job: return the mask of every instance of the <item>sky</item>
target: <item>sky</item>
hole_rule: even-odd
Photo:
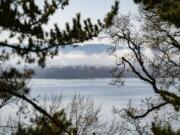
[[[69,5],[64,8],[66,9],[63,10],[59,8],[55,13],[54,15],[50,17],[48,24],[44,26],[44,30],[45,29],[49,30],[50,28],[54,28],[54,24],[58,24],[59,27],[63,29],[65,27],[65,23],[67,22],[71,24],[72,22],[72,18],[76,16],[77,13],[81,13],[82,22],[84,19],[91,18],[92,23],[96,23],[98,19],[103,20],[105,16],[111,9],[112,5],[114,5],[115,1],[116,0],[69,0]],[[133,0],[118,0],[120,1],[120,5],[119,14],[127,14],[129,13],[134,14],[138,14],[138,8],[136,4],[134,4]],[[41,7],[43,7],[43,1],[45,0],[35,0],[36,3]],[[2,40],[6,39],[9,34],[8,32],[3,32],[4,35],[0,40]],[[95,43],[100,42],[100,43],[104,43],[107,41],[100,40],[102,41],[96,40],[92,40],[91,43]],[[12,39],[8,41],[11,43],[16,43],[17,41],[17,39]]]
[[[105,40],[101,40],[96,39],[89,41],[82,44],[95,44],[94,46],[88,45],[84,47],[84,49],[80,48],[72,49],[67,48],[63,49],[60,50],[59,55],[54,57],[53,59],[48,58],[47,61],[47,67],[56,66],[56,67],[71,66],[83,65],[96,66],[111,66],[116,63],[114,62],[116,61],[114,55],[110,54],[107,50],[107,47],[101,46],[103,47],[99,47],[102,43],[105,44],[111,44],[111,43]],[[107,12],[111,10],[111,6],[114,4],[115,0],[70,0],[70,4],[64,9],[66,10],[58,10],[50,19],[49,27],[52,27],[54,23],[56,23],[61,27],[63,27],[66,22],[71,22],[73,17],[78,13],[82,13],[81,14],[82,19],[91,18],[92,22],[96,23],[97,19],[101,19],[102,20],[105,16]],[[130,13],[135,15],[138,14],[138,9],[137,5],[134,4],[133,0],[120,0],[120,5],[119,14],[128,14]],[[127,52],[123,49],[119,50],[119,54],[123,52]],[[101,51],[97,51],[97,49],[91,49],[93,48],[101,48]]]
[[[115,0],[70,0],[70,5],[65,8],[65,10],[56,12],[56,13],[51,19],[50,26],[53,26],[53,23],[61,24],[59,25],[63,26],[65,22],[71,22],[72,17],[74,17],[77,13],[81,12],[82,19],[91,18],[92,21],[95,22],[99,19],[103,19],[107,12],[110,11],[112,5],[114,4]],[[59,55],[57,56],[53,59],[48,59],[48,64],[46,64],[52,66],[56,66],[77,65],[83,65],[104,66],[111,66],[115,63],[115,59],[114,56],[109,54],[104,47],[104,52],[103,50],[99,52],[96,51],[89,53],[81,49],[78,50],[78,49],[66,51],[66,52],[61,50]],[[138,10],[137,5],[134,4],[133,0],[120,0],[120,7],[119,14],[129,14],[129,13],[133,14],[137,14]],[[99,40],[95,39],[88,42],[86,43],[91,44],[96,44],[96,48],[99,43],[110,44],[110,43],[105,40]],[[91,48],[89,48],[84,49],[87,50]]]
[[[49,24],[51,26],[55,23],[56,23],[62,26],[66,23],[64,22],[71,22],[73,17],[76,16],[77,13],[81,13],[82,19],[91,18],[93,22],[96,22],[98,18],[99,19],[103,19],[107,12],[111,10],[111,6],[114,4],[115,0],[70,0],[70,2],[69,6],[66,7],[65,10],[58,10],[51,18],[51,20]],[[120,8],[119,13],[123,14],[127,14],[130,12],[134,14],[137,14],[138,10],[137,9],[137,5],[134,4],[133,0],[120,0]]]
[[[111,67],[115,64],[116,60],[115,59],[115,55],[118,54],[118,56],[119,56],[128,52],[127,49],[123,48],[118,49],[116,52],[117,53],[112,54],[111,47],[113,47],[109,44],[85,44],[84,46],[76,47],[77,48],[66,47],[63,49],[61,49],[59,55],[54,57],[54,59],[50,59],[49,57],[47,67],[51,67],[52,66],[56,67],[75,66],[88,66],[103,67],[101,66]]]
[[[90,46],[92,45],[88,45],[84,49],[80,48],[74,49],[65,49],[60,49],[59,54],[52,59],[50,58],[47,59],[47,67],[56,66],[56,67],[69,66],[85,65],[86,67],[87,65],[94,66],[111,66],[115,63],[115,59],[114,56],[109,54],[106,47],[102,46],[102,47],[101,51],[97,51],[96,48],[98,48],[102,43],[110,45],[111,43],[105,40],[94,39],[94,40],[89,41],[82,44],[95,44],[94,47],[95,47],[94,52]],[[110,11],[112,5],[114,4],[115,0],[70,0],[70,5],[68,6],[63,10],[59,9],[50,19],[49,25],[45,27],[48,28],[53,27],[53,24],[56,23],[61,27],[63,27],[66,22],[71,22],[73,17],[78,13],[81,13],[82,19],[91,18],[92,22],[96,22],[98,18],[99,19],[103,19],[108,11]],[[120,7],[119,14],[138,14],[138,10],[137,5],[134,4],[133,0],[120,0]],[[42,6],[42,1],[38,0],[37,0],[38,4]],[[119,53],[124,52],[123,48],[122,50],[119,50]],[[91,50],[90,54],[89,50]]]

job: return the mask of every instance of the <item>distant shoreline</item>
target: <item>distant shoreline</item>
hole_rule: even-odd
[[[32,78],[36,78],[41,79],[39,78],[48,79],[85,79],[108,78],[113,78],[113,74],[111,69],[110,68],[110,67],[101,66],[103,67],[84,66],[75,66],[77,67],[71,66],[66,66],[68,67],[57,68],[59,67],[54,67],[42,69],[39,68],[35,69],[35,73],[32,77]],[[133,73],[128,72],[126,73],[127,77],[126,78],[136,77],[132,74]]]
[[[83,80],[81,79],[89,80],[102,79],[116,79],[112,77],[102,77],[90,78],[86,77],[88,78],[46,78],[34,77],[30,78],[33,79],[45,79],[54,80],[52,79],[57,80],[55,79],[64,80]],[[134,79],[132,78],[136,79],[138,77],[124,77],[124,79],[128,78],[126,79],[131,78]]]

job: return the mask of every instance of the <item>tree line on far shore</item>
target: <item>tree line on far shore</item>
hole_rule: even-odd
[[[133,0],[139,7],[140,16],[136,17],[129,15],[122,15],[118,14],[119,4],[117,0],[110,10],[102,21],[98,19],[96,24],[92,23],[90,18],[86,19],[82,21],[80,12],[76,17],[72,18],[72,25],[66,22],[64,30],[56,24],[48,31],[43,28],[50,22],[50,17],[59,9],[64,10],[70,4],[69,0],[55,0],[45,1],[42,7],[37,4],[34,0],[0,0],[0,58],[0,79],[0,110],[9,105],[15,105],[17,108],[17,118],[11,118],[5,123],[0,123],[0,133],[5,134],[9,133],[16,135],[77,135],[102,134],[113,135],[117,134],[162,135],[180,135],[179,126],[173,124],[179,121],[180,97],[179,98],[180,86],[180,15],[180,4],[179,0]],[[115,83],[121,83],[126,75],[127,70],[135,74],[135,76],[152,86],[153,90],[157,98],[149,98],[142,100],[140,107],[133,106],[132,102],[125,108],[113,108],[113,112],[119,116],[117,123],[113,120],[109,123],[100,121],[100,107],[96,108],[93,101],[77,95],[73,98],[69,108],[64,106],[61,101],[61,97],[53,97],[50,104],[46,99],[43,104],[38,102],[38,98],[33,98],[29,96],[30,88],[28,88],[27,83],[34,73],[33,69],[26,67],[22,70],[9,66],[4,66],[6,62],[13,58],[12,56],[20,57],[24,62],[29,64],[36,63],[42,68],[47,65],[46,61],[47,57],[55,57],[58,53],[59,47],[64,47],[89,40],[102,33],[104,37],[109,38],[114,46],[113,50],[122,45],[126,46],[130,52],[123,56],[117,56],[116,66],[112,68],[112,75]],[[148,50],[152,53],[151,57],[144,52],[144,48]],[[20,120],[26,118],[30,120],[30,124]],[[133,24],[134,20],[139,26]],[[21,63],[21,61],[17,61],[17,65]],[[33,112],[27,109],[33,108]]]

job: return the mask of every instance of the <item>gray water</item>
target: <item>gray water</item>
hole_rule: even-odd
[[[74,79],[70,80],[70,79],[65,80],[55,79],[34,79],[30,82],[29,86],[31,87],[31,94],[30,92],[31,97],[34,97],[43,98],[46,96],[47,98],[51,98],[51,96],[63,95],[64,102],[68,102],[75,94],[79,94],[83,96],[88,96],[92,97],[97,105],[102,104],[103,108],[103,113],[106,114],[112,113],[111,112],[113,106],[118,107],[125,107],[131,99],[133,103],[137,103],[141,101],[143,99],[154,96],[154,94],[152,88],[146,83],[138,79],[134,78],[127,78],[125,81],[124,86],[110,85],[111,79]]]
[[[50,95],[55,95],[64,93],[63,94],[64,98],[69,99],[67,98],[71,98],[74,94],[79,94],[86,96],[90,96],[94,97],[95,101],[99,99],[103,101],[107,100],[111,101],[115,100],[120,103],[121,100],[135,99],[140,99],[148,96],[152,96],[153,94],[152,88],[146,83],[138,79],[134,78],[129,78],[125,80],[125,84],[123,86],[117,85],[111,85],[111,79],[71,79],[64,80],[58,79],[33,79],[29,84],[31,91],[30,95],[32,96],[36,96],[41,95],[39,96]]]
[[[63,103],[69,103],[75,94],[80,94],[80,95],[85,97],[89,97],[89,96],[93,98],[96,105],[101,105],[102,107],[102,114],[105,116],[111,117],[112,113],[112,108],[115,107],[126,107],[130,99],[136,105],[138,105],[142,99],[144,99],[148,97],[153,97],[154,95],[152,88],[146,83],[138,79],[134,78],[128,78],[125,82],[124,86],[110,85],[112,79],[71,79],[64,80],[60,79],[32,79],[28,84],[31,89],[30,94],[29,92],[28,98],[36,98],[40,101],[44,99],[45,96],[47,100],[52,98],[50,97],[55,96],[63,95]],[[5,119],[10,115],[8,114],[13,114],[14,111],[15,113],[16,106],[10,105],[11,106],[7,106],[0,110],[1,117],[2,115]]]
[[[136,78],[127,78],[123,86],[111,85],[110,86],[111,80],[112,79],[71,79],[64,80],[60,79],[32,79],[28,84],[31,89],[30,94],[29,92],[28,98],[34,98],[38,97],[39,101],[43,100],[45,96],[47,100],[52,98],[50,97],[54,96],[63,95],[63,103],[69,103],[75,94],[79,94],[82,96],[89,97],[89,96],[93,98],[96,106],[101,105],[102,105],[102,110],[101,115],[103,116],[102,119],[107,120],[107,121],[112,119],[113,115],[112,114],[112,107],[120,107],[118,108],[126,107],[129,102],[130,99],[134,105],[138,106],[141,101],[142,100],[149,97],[155,97],[155,95],[151,86],[144,82]],[[9,114],[13,116],[12,114],[16,112],[14,106],[7,106],[3,108],[5,109],[0,110],[1,117],[1,121],[7,122],[6,121],[8,118]],[[178,124],[177,123],[173,124],[173,125],[177,126]]]

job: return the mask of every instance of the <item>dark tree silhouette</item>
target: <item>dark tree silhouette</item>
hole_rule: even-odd
[[[72,135],[91,135],[95,134],[112,135],[119,135],[120,133],[121,126],[120,125],[117,121],[113,119],[112,122],[104,120],[101,119],[101,114],[102,108],[101,106],[97,106],[92,98],[88,96],[89,97],[84,97],[80,95],[74,95],[74,96],[68,104],[62,109],[63,99],[62,101],[63,97],[62,95],[58,96],[53,96],[51,100],[51,103],[49,105],[48,103],[44,105],[45,107],[54,118],[55,116],[57,121],[63,121],[69,129],[71,131]],[[31,116],[33,117],[29,125],[23,125],[21,122],[17,129],[14,135],[45,135],[58,135],[64,132],[60,131],[63,131],[48,119],[41,114],[36,116],[37,112],[38,111],[34,111],[35,115]]]
[[[69,0],[51,0],[49,1],[45,0],[43,6],[38,5],[34,0],[1,0],[0,3],[0,58],[1,62],[0,83],[0,109],[11,102],[18,99],[24,100],[41,113],[52,122],[57,126],[61,128],[63,132],[70,134],[66,125],[63,121],[57,121],[54,115],[50,115],[47,111],[40,106],[32,99],[28,98],[29,89],[26,84],[27,83],[26,79],[31,77],[33,71],[28,69],[18,71],[17,69],[9,67],[8,69],[3,66],[4,62],[8,61],[11,55],[15,54],[19,56],[27,63],[33,63],[37,60],[39,65],[43,67],[45,66],[46,56],[51,56],[52,57],[58,53],[58,48],[63,47],[88,40],[98,36],[98,34],[103,28],[108,27],[112,24],[112,20],[118,11],[118,2],[115,2],[115,4],[102,22],[98,19],[97,24],[93,24],[90,18],[83,21],[83,25],[81,22],[81,16],[79,12],[76,17],[72,19],[73,24],[66,23],[65,29],[61,30],[58,24],[54,24],[54,28],[52,28],[48,31],[43,28],[47,25],[51,16],[59,9],[64,10],[69,4]]]
[[[161,18],[163,20],[170,22],[172,24],[176,25],[176,27],[180,27],[180,15],[179,17],[180,9],[180,1],[178,0],[134,0],[135,2],[140,4],[142,8],[148,11],[151,11],[156,10],[156,12]]]
[[[149,100],[145,102],[144,107],[138,109],[131,106],[124,110],[127,116],[131,118],[139,134],[147,134],[144,132],[139,130],[139,126],[137,129],[138,122],[134,122],[134,120],[139,120],[146,117],[150,114],[157,111],[166,106],[167,107],[173,106],[174,110],[178,113],[180,108],[179,86],[180,76],[180,41],[179,16],[180,10],[179,5],[180,5],[179,1],[173,0],[169,1],[163,0],[141,0],[135,1],[140,3],[140,9],[141,14],[140,18],[137,22],[142,23],[141,28],[138,29],[131,21],[131,16],[125,16],[115,17],[113,25],[109,29],[105,30],[105,32],[115,45],[115,47],[121,44],[125,44],[128,49],[130,53],[125,56],[119,57],[117,61],[117,65],[114,69],[114,75],[116,79],[120,80],[125,76],[124,71],[129,70],[133,72],[136,76],[145,82],[151,85],[155,93],[160,98],[157,100]],[[150,51],[149,56],[145,51],[147,48]],[[154,129],[156,129],[155,127],[161,127],[155,124]],[[163,129],[159,129],[159,133],[161,130],[163,133]],[[165,126],[164,131],[166,131],[166,127]],[[175,6],[177,8],[172,8]]]
[[[8,32],[9,36],[4,40],[0,42],[0,47],[6,48],[10,48],[13,52],[18,54],[24,58],[30,63],[34,62],[34,58],[31,54],[31,52],[35,53],[39,59],[39,64],[43,67],[47,55],[52,56],[58,54],[58,47],[72,44],[82,42],[97,36],[103,27],[107,27],[110,25],[114,15],[116,15],[118,10],[118,2],[112,7],[112,11],[108,13],[106,17],[102,23],[99,19],[97,24],[92,24],[89,18],[84,21],[84,26],[81,22],[81,17],[79,13],[75,18],[72,19],[73,23],[71,27],[69,23],[66,23],[66,28],[62,31],[58,25],[59,24],[54,24],[54,28],[51,28],[49,32],[43,29],[44,24],[46,26],[48,22],[50,17],[55,13],[57,9],[61,8],[62,10],[69,4],[68,0],[58,0],[49,2],[44,0],[44,5],[42,9],[36,4],[34,0],[22,0],[18,1],[14,0],[13,1],[9,0],[2,0],[0,3],[0,15],[1,37],[4,32]],[[11,44],[9,40],[13,38],[19,39],[17,43]],[[3,53],[6,57],[9,53],[4,49]]]

